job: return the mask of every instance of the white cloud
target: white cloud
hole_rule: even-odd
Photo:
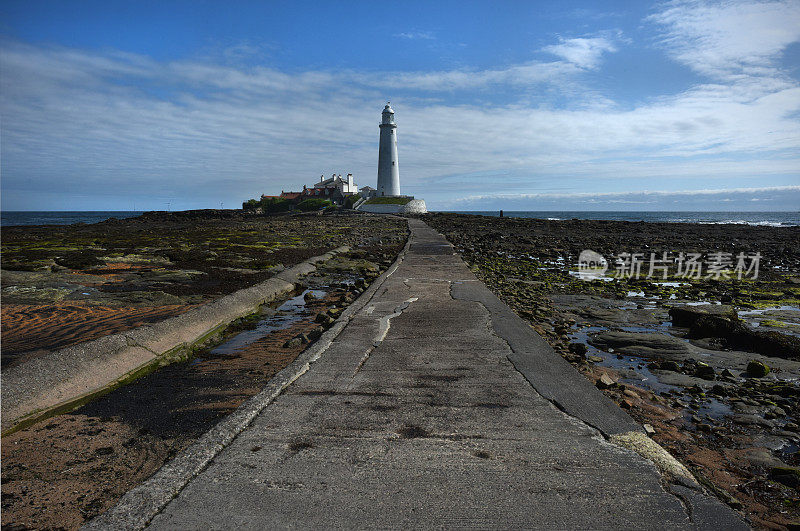
[[[540,194],[496,194],[476,195],[460,198],[447,204],[446,210],[467,210],[477,206],[492,208],[496,207],[508,210],[525,210],[557,206],[560,210],[608,208],[616,209],[620,205],[636,206],[644,210],[663,209],[667,206],[675,210],[683,210],[688,206],[705,205],[709,211],[718,210],[728,211],[745,206],[753,202],[769,202],[785,208],[794,204],[800,197],[800,186],[777,186],[775,187],[762,187],[719,189],[679,190],[611,192],[546,193]]]
[[[440,91],[465,90],[500,85],[518,86],[544,83],[549,84],[561,82],[569,83],[570,77],[578,73],[578,69],[569,63],[559,62],[542,63],[538,62],[531,62],[526,64],[514,65],[500,69],[474,70],[459,70],[424,72],[401,72],[390,75],[383,73],[364,75],[355,74],[353,77],[366,85],[390,87],[397,89],[431,90]]]
[[[434,34],[430,32],[426,31],[411,31],[399,33],[394,35],[395,37],[402,38],[410,40],[435,40],[436,38]]]
[[[581,38],[561,39],[559,44],[545,46],[542,51],[553,54],[564,59],[568,62],[585,69],[592,69],[599,66],[603,53],[610,52],[616,52],[617,48],[613,42],[608,38],[604,37]]]
[[[667,4],[664,10],[649,17],[649,20],[666,29],[661,41],[675,59],[702,74],[720,78],[727,78],[734,75],[761,75],[774,73],[775,62],[788,45],[800,40],[800,3],[795,0],[762,1],[758,2],[739,0],[719,1],[677,0]]]
[[[494,194],[465,197],[457,200],[463,202],[472,202],[478,200],[491,198],[492,199],[555,199],[578,198],[619,198],[634,195],[648,197],[675,196],[725,195],[736,194],[746,194],[780,192],[800,192],[800,186],[778,186],[772,187],[732,188],[685,190],[665,190],[653,191],[647,190],[623,192],[585,192],[563,193],[531,194]]]

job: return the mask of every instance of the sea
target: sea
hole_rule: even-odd
[[[1,211],[0,216],[0,226],[49,225],[67,225],[79,223],[92,224],[114,218],[121,219],[139,216],[145,212],[141,211]]]
[[[504,211],[503,215],[508,217],[531,218],[558,220],[578,219],[659,222],[734,224],[744,224],[760,226],[800,226],[800,212],[683,212],[587,211]],[[78,223],[94,223],[113,218],[123,219],[142,215],[142,211],[1,211],[0,215],[0,226],[41,225],[66,225]],[[500,216],[500,211],[454,211],[458,213],[491,216]]]
[[[744,224],[758,226],[800,226],[800,211],[794,212],[698,212],[676,211],[504,211],[502,216],[511,217],[556,220],[584,219],[591,220],[605,220],[662,223],[666,222],[681,223],[716,224]],[[500,216],[500,211],[452,211],[456,213],[491,216]]]

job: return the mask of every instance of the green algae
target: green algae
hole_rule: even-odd
[[[406,241],[407,227],[403,220],[362,216],[285,216],[277,218],[234,215],[223,219],[192,215],[158,213],[112,223],[55,227],[4,227],[2,246],[4,271],[54,272],[66,269],[88,273],[99,271],[111,277],[87,281],[102,291],[115,292],[152,289],[190,296],[206,294],[213,296],[231,292],[264,279],[278,265],[289,267],[314,255],[321,254],[340,245],[394,248]],[[152,270],[163,274],[162,268],[177,272],[174,276],[153,275]],[[132,268],[109,267],[117,264],[130,264]],[[134,284],[121,290],[120,285]]]

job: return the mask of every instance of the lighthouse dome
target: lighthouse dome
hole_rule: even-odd
[[[389,103],[387,103],[383,111],[383,113],[390,113],[394,114],[394,112],[391,107]]]

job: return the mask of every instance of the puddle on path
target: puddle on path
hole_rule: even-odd
[[[192,360],[191,364],[198,364],[214,356],[222,356],[231,355],[274,332],[286,329],[309,315],[306,309],[306,295],[311,294],[316,299],[323,298],[327,292],[319,289],[307,289],[301,293],[283,303],[276,309],[275,314],[264,318],[257,323],[254,328],[242,331],[211,350],[202,357],[198,357]]]

